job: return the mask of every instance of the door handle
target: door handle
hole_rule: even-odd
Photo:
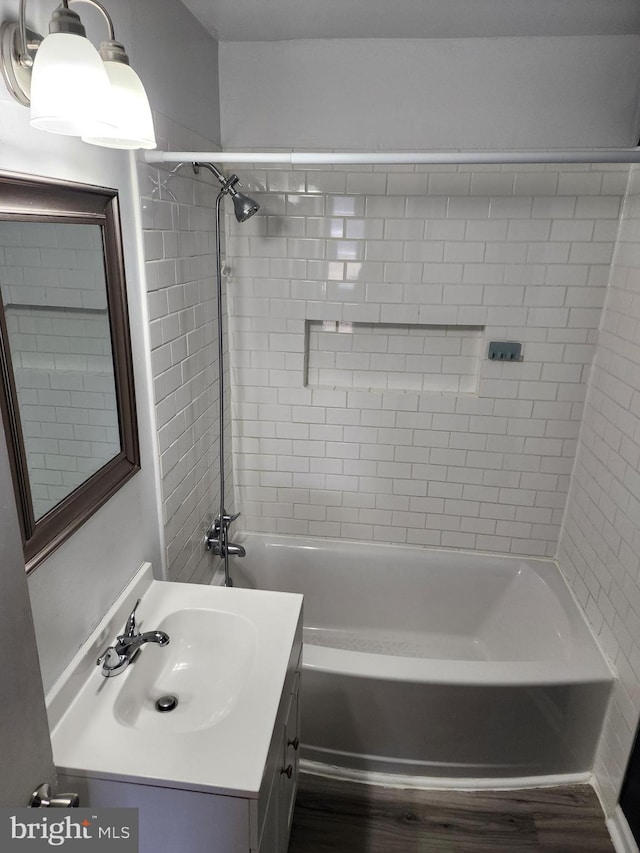
[[[64,793],[53,796],[50,783],[42,783],[32,794],[28,805],[32,808],[75,808],[79,807],[79,795],[74,793]]]

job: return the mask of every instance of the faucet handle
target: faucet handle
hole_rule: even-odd
[[[222,521],[227,525],[232,523],[240,517],[241,512],[237,512],[236,514],[230,515],[226,513],[222,516]]]
[[[130,661],[124,656],[119,654],[115,648],[111,646],[98,658],[96,664],[102,666],[102,675],[109,677],[120,674]]]
[[[136,632],[136,623],[135,614],[138,607],[142,599],[138,599],[133,609],[129,615],[126,622],[123,634],[124,637],[130,638],[135,636]]]
[[[113,646],[109,646],[98,658],[95,665],[103,665],[104,670],[110,670],[116,667],[120,662],[120,657]]]

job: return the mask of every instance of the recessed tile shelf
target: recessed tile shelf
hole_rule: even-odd
[[[484,344],[484,326],[470,326],[364,323],[336,324],[319,321],[306,321],[306,385],[313,388],[344,388],[362,390],[380,389],[473,395],[477,393],[480,362]]]

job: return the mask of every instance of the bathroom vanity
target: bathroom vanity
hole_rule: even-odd
[[[179,850],[183,853],[286,853],[297,789],[299,742],[299,704],[302,640],[302,597],[298,595],[152,581],[149,565],[142,569],[65,672],[47,700],[59,786],[79,793],[82,807],[132,807],[139,810],[139,853]],[[138,597],[140,627],[147,631],[164,631],[171,637],[168,646],[146,644],[133,664],[116,677],[104,677],[95,661],[120,633]],[[171,712],[158,712],[157,700],[169,695],[177,696],[178,704]]]

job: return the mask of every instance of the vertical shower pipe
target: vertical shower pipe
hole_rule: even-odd
[[[223,331],[222,281],[221,266],[221,206],[222,200],[229,190],[224,185],[217,195],[215,211],[216,223],[216,249],[217,309],[218,331],[219,387],[219,477],[220,489],[219,534],[221,554],[224,560],[224,583],[227,587],[232,585],[229,568],[229,558],[227,546],[227,530],[225,502],[224,415],[224,364]]]
[[[218,327],[217,331],[219,370],[219,470],[220,492],[220,513],[205,536],[205,546],[224,559],[225,586],[229,587],[233,585],[230,575],[228,559],[229,554],[245,557],[245,550],[242,545],[230,542],[228,538],[228,527],[240,514],[228,515],[225,508],[224,433],[224,365],[223,330],[221,234],[222,236],[221,205],[223,197],[229,194],[233,202],[236,219],[240,222],[244,222],[258,211],[259,207],[258,203],[238,190],[239,179],[234,173],[227,179],[212,163],[206,162],[192,161],[192,168],[197,175],[201,166],[207,168],[220,182],[222,186],[216,199],[215,215],[217,319]]]

